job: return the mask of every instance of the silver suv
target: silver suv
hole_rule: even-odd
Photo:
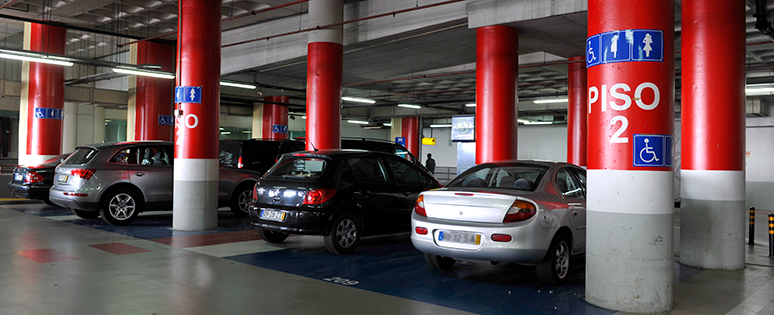
[[[101,216],[103,220],[112,225],[128,225],[143,211],[172,209],[173,195],[173,159],[174,148],[172,142],[156,141],[135,141],[133,142],[107,143],[81,146],[57,167],[53,185],[49,192],[50,200],[56,205],[70,209],[81,218],[95,219]],[[232,212],[239,216],[247,216],[248,204],[252,197],[252,188],[262,173],[253,171],[226,167],[220,167],[218,188],[219,206],[230,206]]]

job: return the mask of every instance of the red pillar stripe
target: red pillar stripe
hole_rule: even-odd
[[[284,139],[288,139],[289,135],[289,132],[281,133],[277,133],[273,132],[273,125],[277,125],[288,126],[288,107],[278,104],[264,103],[263,108],[263,125],[262,136],[263,138]],[[290,102],[288,96],[270,96],[263,99],[267,102],[286,103]]]
[[[744,6],[733,0],[691,1],[688,6],[683,6],[682,15],[690,18],[691,24],[683,26],[688,28],[688,32],[683,32],[682,43],[683,85],[682,94],[682,168],[689,170],[744,170],[745,142],[745,51]],[[717,17],[723,17],[720,24]]]
[[[62,131],[63,121],[59,119],[45,119],[35,118],[35,108],[51,108],[63,110],[64,104],[64,66],[33,62],[29,63],[27,122],[27,155],[56,155],[61,153],[62,147]],[[30,50],[63,55],[65,51],[66,29],[60,27],[31,23]]]
[[[342,44],[330,42],[314,42],[308,44],[307,93],[306,150],[321,149],[340,149],[341,127],[341,95],[343,51]]]
[[[587,100],[586,94],[587,86],[587,77],[584,57],[571,57],[568,67],[568,123],[567,162],[581,166],[587,166],[587,154],[586,145],[587,139],[586,135],[587,129],[587,116],[586,118]]]
[[[171,140],[171,126],[159,125],[159,115],[171,115],[173,103],[173,91],[174,81],[172,80],[142,76],[137,76],[136,92],[135,135],[135,140]],[[174,72],[175,47],[153,42],[145,41],[137,44],[137,65],[152,64],[161,66],[161,71]]]
[[[406,148],[415,156],[419,157],[419,139],[420,135],[419,126],[419,117],[406,117],[402,118],[401,125],[402,137],[405,137],[406,141]]]
[[[476,126],[476,164],[513,159],[517,159],[517,111],[516,94],[518,63],[518,29],[508,26],[497,25],[477,28],[476,73],[476,101],[477,105]]]

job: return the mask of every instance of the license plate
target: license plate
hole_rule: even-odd
[[[22,181],[24,176],[21,174],[15,174],[14,176],[14,180],[17,181]]]
[[[284,221],[286,213],[281,211],[269,210],[261,210],[260,218],[262,219],[274,221],[280,221],[280,222]]]
[[[57,175],[57,182],[60,183],[65,183],[67,182],[69,177],[68,175],[60,174],[61,175]]]
[[[447,242],[477,245],[481,245],[481,235],[479,234],[463,232],[439,231],[438,236],[438,242]]]

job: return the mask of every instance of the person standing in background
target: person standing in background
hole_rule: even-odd
[[[436,165],[435,161],[432,157],[432,155],[433,154],[429,153],[427,155],[427,160],[425,166],[430,173],[433,174],[434,174],[435,167]]]

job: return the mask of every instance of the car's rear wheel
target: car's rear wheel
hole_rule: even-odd
[[[425,260],[430,267],[437,270],[449,270],[453,267],[456,262],[453,258],[436,255],[425,253]]]
[[[552,285],[557,285],[562,283],[566,280],[569,270],[570,255],[571,247],[570,248],[568,237],[562,234],[558,234],[554,238],[544,259],[536,266],[538,278],[541,283]]]
[[[101,212],[97,211],[89,211],[72,209],[71,211],[77,216],[84,219],[95,219],[99,218]]]
[[[325,245],[329,252],[340,255],[352,253],[359,243],[362,232],[362,225],[360,219],[356,215],[349,213],[345,213],[335,218],[328,234],[324,236]]]
[[[268,230],[262,229],[258,229],[259,236],[264,240],[270,243],[282,243],[289,235],[289,233]]]
[[[232,213],[239,217],[247,217],[249,213],[250,200],[252,199],[253,185],[247,184],[240,184],[235,190],[232,195],[230,202],[230,209]]]
[[[101,210],[101,216],[104,221],[112,225],[127,225],[136,219],[139,213],[142,209],[142,200],[138,194],[132,190],[123,188],[110,191],[103,200]]]

